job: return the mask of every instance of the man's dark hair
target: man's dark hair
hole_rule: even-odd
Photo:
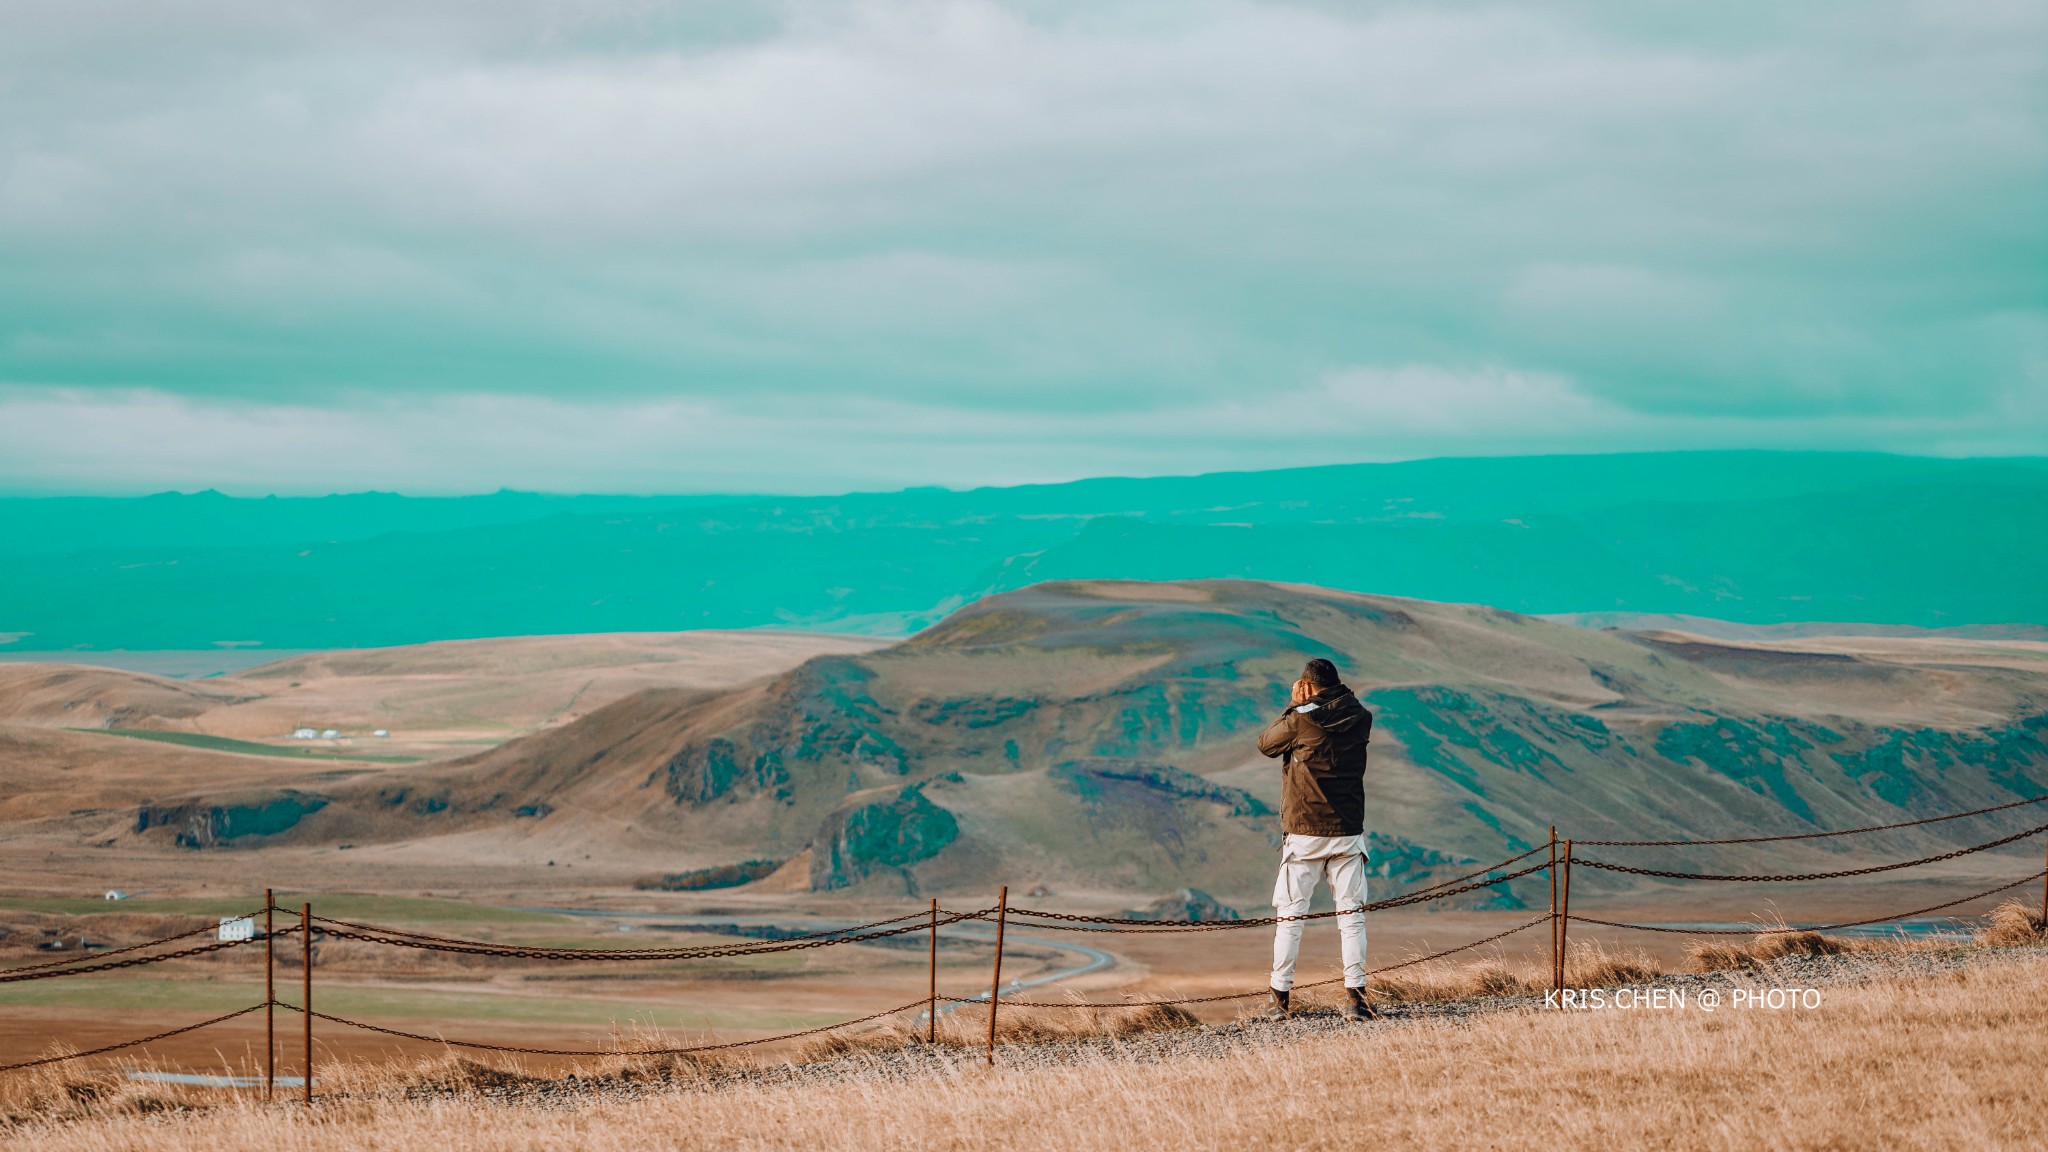
[[[1319,689],[1325,689],[1337,686],[1341,681],[1336,667],[1330,660],[1322,658],[1308,660],[1304,667],[1303,676],[1310,684]]]

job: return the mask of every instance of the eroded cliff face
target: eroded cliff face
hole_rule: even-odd
[[[1831,750],[1828,755],[1850,779],[1861,782],[1884,801],[1902,806],[1933,797],[1939,783],[1954,776],[1972,780],[1985,780],[2012,792],[2037,791],[2042,766],[2048,763],[2048,711],[1997,727],[1959,731],[1926,728],[1880,728],[1858,732],[1843,740],[1847,750]]]
[[[831,658],[813,661],[776,684],[744,722],[719,733],[686,741],[661,767],[663,791],[678,804],[701,806],[742,793],[766,793],[779,803],[792,804],[805,783],[821,766],[843,764],[856,771],[884,777],[905,775],[911,770],[913,757],[890,731],[897,714],[877,701],[868,691],[877,674],[857,661]]]
[[[874,789],[852,794],[824,820],[811,844],[810,886],[815,892],[849,887],[886,869],[903,869],[936,856],[959,837],[959,825],[953,814],[928,800],[921,785],[913,785],[897,789]]]

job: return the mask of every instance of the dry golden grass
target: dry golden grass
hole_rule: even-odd
[[[1437,1003],[1484,997],[1540,995],[1551,986],[1549,965],[1541,962],[1516,962],[1495,958],[1477,962],[1449,960],[1402,969],[1399,974],[1376,977],[1371,986],[1374,996],[1398,1002]],[[1648,954],[1638,950],[1610,951],[1597,942],[1571,943],[1567,949],[1566,984],[1570,987],[1610,987],[1641,983],[1663,974],[1663,968]]]
[[[1201,1022],[1179,1006],[1147,1005],[1133,1008],[1004,1008],[998,1015],[997,1040],[1004,1044],[1042,1044],[1096,1037],[1120,1037],[1198,1027]],[[792,1058],[797,1063],[812,1063],[852,1053],[893,1051],[924,1042],[928,1033],[924,1026],[894,1019],[871,1031],[828,1034],[801,1047]],[[940,1015],[935,1040],[937,1046],[965,1050],[984,1045],[987,1038],[986,1008],[971,1006]]]
[[[2000,904],[1986,917],[1988,923],[1975,934],[1975,942],[1982,946],[2006,947],[2038,944],[2048,942],[2048,930],[2044,930],[2044,923],[2040,912],[2029,904],[2009,900]]]
[[[1794,956],[1823,957],[1853,952],[1911,950],[1922,947],[1953,946],[1953,942],[1908,940],[1894,937],[1865,940],[1852,940],[1806,931],[1787,930],[1759,933],[1745,943],[1718,940],[1695,944],[1688,951],[1688,964],[1694,971],[1711,972],[1756,968],[1773,961]]]
[[[257,1145],[283,1152],[353,1149],[595,1149],[617,1152],[693,1149],[1061,1148],[1064,1152],[1126,1152],[1134,1148],[1528,1148],[1548,1145],[1608,1149],[2038,1148],[2048,1144],[2048,1082],[2037,1071],[2048,1054],[2048,957],[2022,953],[1948,973],[1829,989],[1816,1010],[1502,1012],[1455,1023],[1413,1023],[1276,1039],[1167,1060],[1129,1058],[1112,1047],[1061,1062],[1034,1064],[1017,1049],[993,1072],[966,1054],[934,1072],[904,1076],[860,1071],[809,1083],[716,1082],[657,1088],[648,1097],[539,1107],[492,1102],[477,1093],[519,1084],[517,1074],[461,1060],[404,1070],[339,1069],[318,1109],[233,1101],[186,1113],[175,1093],[47,1073],[34,1082],[47,1114],[66,1116],[4,1133],[17,1146],[56,1150],[196,1152]]]

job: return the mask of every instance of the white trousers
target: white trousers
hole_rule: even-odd
[[[1327,837],[1287,835],[1273,899],[1277,916],[1297,916],[1308,913],[1318,882],[1328,882],[1334,897],[1344,965],[1344,986],[1357,989],[1367,985],[1365,916],[1361,909],[1367,900],[1365,836]],[[1291,920],[1276,925],[1270,986],[1275,990],[1291,992],[1305,921]]]

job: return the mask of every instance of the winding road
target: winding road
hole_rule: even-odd
[[[1039,937],[1025,936],[1006,932],[1006,943],[1013,941],[1040,946],[1058,951],[1078,954],[1086,959],[1084,963],[1025,979],[1012,979],[999,990],[999,996],[1013,996],[1028,989],[1049,985],[1113,967],[1118,960],[1113,953],[1083,945]],[[984,933],[973,930],[962,931],[956,926],[949,930],[956,935],[993,944],[995,935],[992,931]],[[949,1004],[940,1009],[943,1014],[964,1005]],[[988,994],[982,992],[974,999],[985,1002]]]

